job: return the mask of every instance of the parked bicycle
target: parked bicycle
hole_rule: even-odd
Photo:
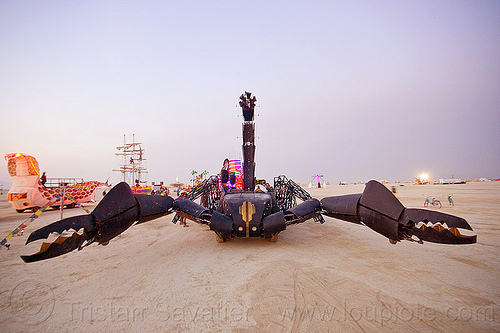
[[[441,208],[442,206],[441,202],[433,197],[427,197],[424,203],[424,207],[431,206],[438,206],[438,208]]]

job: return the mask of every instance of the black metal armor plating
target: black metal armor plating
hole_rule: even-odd
[[[362,194],[352,194],[348,195],[329,197],[324,198],[321,200],[321,204],[326,213],[325,215],[347,221],[360,224],[358,213],[358,205]]]
[[[174,204],[174,199],[168,196],[164,196],[154,195],[154,196],[143,194],[136,194],[135,197],[139,205],[139,219],[138,224],[151,220],[166,214],[170,211]]]
[[[252,191],[255,187],[255,155],[254,132],[254,122],[243,122],[243,144],[242,148],[243,154],[243,177],[244,189],[247,191]]]
[[[222,213],[227,216],[231,216],[233,223],[233,232],[236,237],[260,237],[262,234],[262,225],[261,223],[263,216],[268,215],[272,212],[272,200],[270,194],[264,193],[243,192],[241,193],[226,194],[223,198],[225,203],[223,212]]]
[[[284,211],[280,211],[265,217],[263,220],[263,230],[265,234],[273,234],[278,233],[286,229],[286,222],[284,216]]]

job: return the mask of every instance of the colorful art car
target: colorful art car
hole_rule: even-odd
[[[8,171],[11,177],[13,183],[8,193],[8,202],[16,211],[20,213],[30,208],[34,212],[49,202],[54,201],[57,195],[61,193],[63,189],[59,184],[54,184],[57,186],[46,186],[41,183],[39,165],[36,159],[32,156],[20,153],[12,153],[5,155],[8,165]],[[65,187],[64,192],[65,196],[62,204],[69,206],[78,203],[83,203],[93,201],[95,192],[98,188],[103,186],[108,187],[105,183],[94,181],[69,184]],[[52,206],[58,208],[61,204],[60,199]]]

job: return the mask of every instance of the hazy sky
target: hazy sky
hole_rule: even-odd
[[[270,180],[280,173],[306,184],[316,172],[324,174],[327,181],[410,180],[425,170],[433,179],[448,178],[500,177],[500,1],[233,1],[100,1],[0,0],[0,153],[22,152],[35,156],[49,177],[82,177],[87,180],[118,181],[119,175],[110,170],[119,166],[120,160],[115,156],[116,146],[123,144],[123,134],[144,144],[150,181],[189,181],[191,169],[218,173],[225,157],[239,158],[241,154],[241,109],[236,107],[239,95],[247,89],[257,96],[256,139],[256,176]],[[0,181],[10,182],[5,160],[0,165]]]

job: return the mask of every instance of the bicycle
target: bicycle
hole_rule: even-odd
[[[442,206],[441,202],[433,197],[427,197],[424,203],[424,207],[431,206],[438,206],[438,208],[441,208]]]

